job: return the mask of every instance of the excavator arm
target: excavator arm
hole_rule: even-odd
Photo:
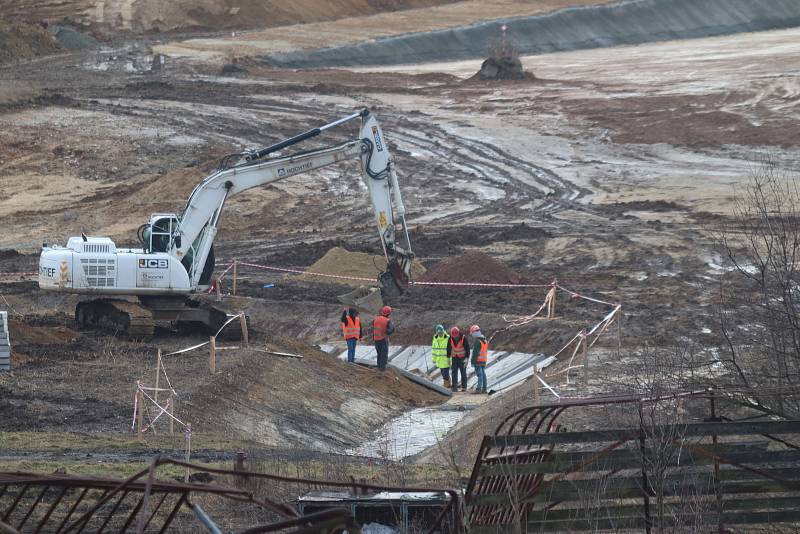
[[[168,252],[182,262],[189,275],[190,284],[193,289],[201,288],[201,277],[214,241],[225,204],[230,197],[256,187],[272,183],[346,160],[359,159],[364,182],[370,194],[379,235],[388,268],[378,276],[383,296],[396,296],[402,293],[410,280],[410,269],[413,258],[405,218],[405,211],[393,162],[380,127],[374,115],[364,110],[321,127],[313,129],[261,150],[239,154],[236,164],[222,168],[202,181],[192,192],[176,227],[172,232]],[[311,138],[329,129],[358,118],[362,119],[358,137],[339,145],[289,156],[266,159],[269,154]],[[404,246],[400,244],[398,236],[404,240]]]

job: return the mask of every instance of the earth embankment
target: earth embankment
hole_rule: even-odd
[[[290,68],[310,68],[402,64],[475,58],[485,56],[491,45],[501,37],[503,25],[507,26],[506,35],[523,54],[530,54],[634,44],[677,39],[696,38],[794,27],[800,25],[800,3],[781,0],[708,0],[702,3],[691,0],[631,0],[608,5],[574,7],[547,14],[497,20],[442,30],[410,34],[306,52],[279,53],[264,57],[272,65]]]

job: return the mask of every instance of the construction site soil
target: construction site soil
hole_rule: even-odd
[[[0,273],[35,272],[41,243],[61,243],[80,233],[110,236],[120,244],[134,244],[136,229],[154,212],[180,211],[193,187],[227,153],[274,143],[367,106],[377,114],[396,160],[414,250],[430,281],[560,284],[579,293],[624,306],[620,334],[603,338],[591,351],[599,376],[623,377],[643,343],[692,345],[710,363],[724,343],[714,318],[719,285],[733,281],[729,266],[715,246],[714,232],[731,224],[734,194],[747,181],[754,162],[768,153],[776,165],[790,167],[800,154],[797,142],[800,30],[791,30],[524,57],[521,64],[539,80],[467,82],[481,64],[480,60],[355,70],[279,70],[245,60],[246,73],[220,77],[218,61],[169,57],[161,71],[153,72],[151,41],[138,38],[100,50],[76,52],[0,66]],[[165,359],[166,370],[178,394],[178,411],[201,433],[226,433],[297,451],[343,449],[362,441],[389,419],[410,408],[440,403],[444,399],[391,373],[384,375],[338,362],[314,349],[314,343],[339,341],[342,285],[242,266],[236,296],[225,296],[224,305],[249,313],[253,331],[252,348],[219,351],[216,375],[209,375],[206,349]],[[134,343],[106,333],[78,332],[71,315],[78,297],[40,291],[30,277],[11,273],[0,277],[0,306],[12,316],[13,372],[0,375],[0,429],[7,430],[128,432],[136,381],[153,376],[157,347],[167,352],[205,341],[202,335],[159,335],[150,343]],[[381,250],[366,192],[355,163],[298,176],[229,199],[215,246],[220,272],[232,260],[284,268],[307,269],[335,247],[376,256]],[[555,321],[536,320],[509,330],[509,321],[539,309],[548,288],[454,288],[419,286],[391,301],[398,330],[391,343],[429,343],[433,325],[481,325],[499,349],[553,354],[578,332],[597,323],[610,307],[560,294]],[[489,425],[512,406],[492,399],[469,419]],[[345,139],[345,128],[304,144],[303,149],[335,144]],[[258,351],[269,343],[279,351],[302,354],[304,359],[283,358]],[[230,272],[222,290],[231,291]],[[518,403],[533,402],[520,392]]]

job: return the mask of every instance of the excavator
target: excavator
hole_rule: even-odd
[[[393,160],[377,118],[365,109],[335,121],[307,131],[262,149],[240,152],[224,157],[216,171],[202,180],[191,193],[182,214],[156,213],[137,232],[141,246],[136,248],[119,247],[108,237],[71,236],[65,246],[43,244],[40,259],[38,280],[41,290],[88,295],[93,297],[76,305],[75,319],[78,326],[110,329],[136,339],[150,339],[156,326],[174,329],[189,326],[201,326],[214,333],[228,320],[228,312],[195,295],[208,291],[215,266],[214,243],[226,201],[233,195],[330,165],[354,159],[359,159],[363,179],[370,195],[387,268],[379,274],[374,286],[360,288],[338,298],[345,305],[371,311],[379,309],[384,300],[401,295],[409,284],[413,259],[403,203]],[[287,155],[275,153],[356,119],[361,120],[358,136],[338,145]]]

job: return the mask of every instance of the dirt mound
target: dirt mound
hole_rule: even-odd
[[[341,276],[349,276],[376,280],[380,271],[386,268],[385,259],[381,256],[358,252],[352,252],[340,247],[334,247],[306,270],[310,272]],[[311,276],[304,276],[303,279],[312,281],[342,283],[357,286],[364,285],[366,281],[340,279]],[[425,268],[420,263],[415,263],[412,268],[412,277],[416,279],[425,274]]]
[[[58,327],[38,326],[30,325],[22,321],[11,319],[9,322],[9,328],[11,336],[11,341],[13,345],[65,345],[73,342],[76,338],[77,334],[71,330],[65,327]]]
[[[417,280],[427,282],[459,282],[512,284],[523,283],[524,279],[517,273],[499,261],[479,251],[470,251],[455,257],[448,258],[433,266]]]
[[[483,62],[479,71],[474,78],[485,80],[519,80],[534,79],[533,75],[524,71],[521,62],[518,57],[508,58],[502,58],[490,57]]]
[[[18,23],[8,24],[0,22],[0,64],[56,53],[64,49],[59,42],[42,26],[32,24]]]

